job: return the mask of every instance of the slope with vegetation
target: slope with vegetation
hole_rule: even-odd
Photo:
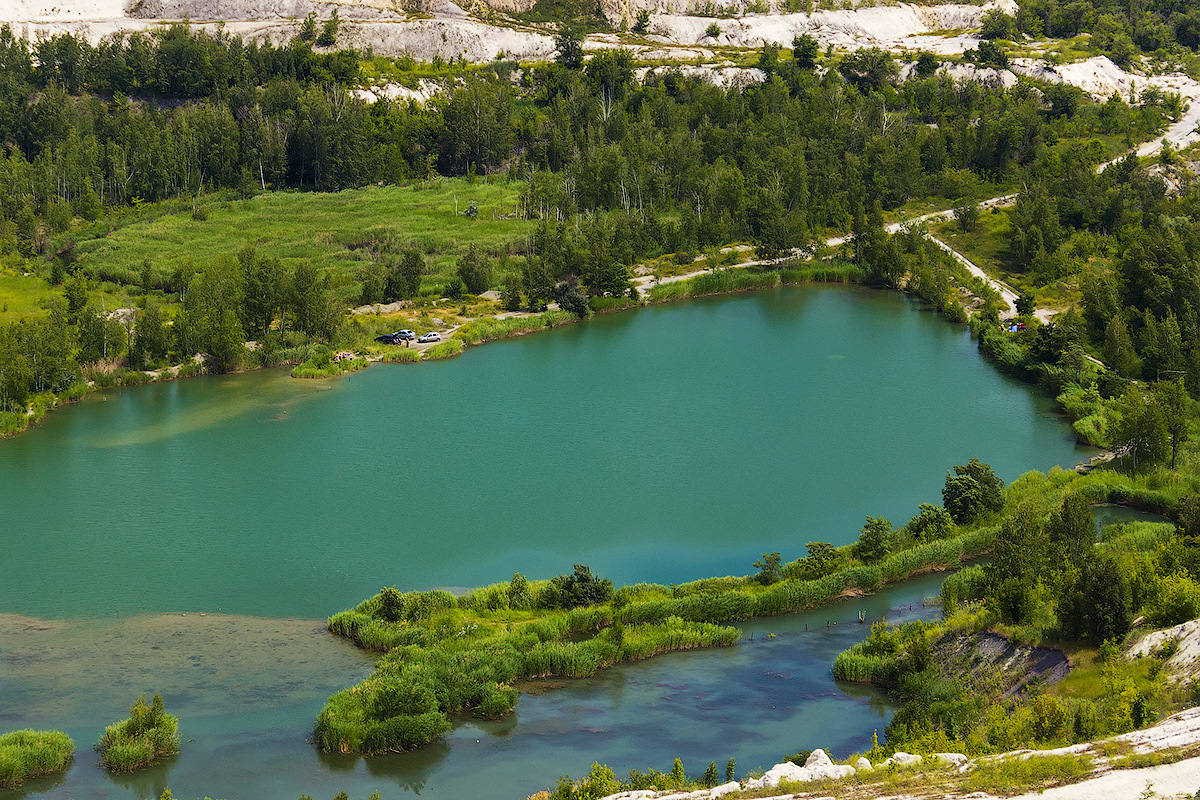
[[[29,44],[0,29],[0,138],[14,145],[0,156],[0,287],[20,287],[0,334],[0,430],[19,429],[46,407],[89,387],[144,382],[182,364],[184,374],[307,360],[311,343],[363,351],[397,316],[346,323],[347,305],[404,303],[431,327],[445,328],[505,309],[539,311],[552,302],[578,315],[638,301],[630,268],[651,259],[724,267],[723,246],[751,241],[761,261],[813,248],[831,231],[852,231],[852,257],[868,282],[918,291],[961,320],[963,298],[950,259],[919,243],[919,231],[888,238],[884,215],[915,201],[963,205],[1015,188],[1029,170],[1050,169],[1061,150],[1113,152],[1103,141],[1142,141],[1161,129],[1165,116],[1158,104],[1077,103],[1064,115],[1046,87],[989,88],[919,71],[902,82],[891,55],[863,50],[819,66],[820,56],[802,42],[790,53],[768,45],[757,56],[767,83],[723,88],[671,71],[637,77],[629,53],[601,50],[584,63],[577,40],[564,33],[556,62],[522,68],[508,61],[466,71],[445,97],[424,106],[383,101],[368,105],[351,92],[362,71],[358,55],[314,48],[306,41],[273,47],[179,25],[94,45],[64,34]],[[499,305],[476,299],[488,289],[499,291]]]

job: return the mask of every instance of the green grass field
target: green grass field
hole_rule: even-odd
[[[31,273],[27,274],[23,272],[21,267],[13,268],[0,267],[0,323],[12,322],[42,311],[41,303],[48,298],[62,295],[60,288],[51,286],[43,279]],[[114,284],[106,283],[98,287],[106,308],[113,309],[132,305],[131,295]],[[18,258],[17,263],[23,263]]]
[[[293,192],[268,193],[246,200],[208,202],[208,219],[194,220],[190,207],[165,215],[147,214],[111,231],[106,228],[70,232],[76,241],[80,267],[136,284],[141,263],[148,258],[156,275],[169,276],[177,266],[189,260],[199,265],[235,253],[249,243],[288,265],[310,260],[320,268],[332,270],[337,287],[354,283],[360,265],[370,257],[365,249],[389,240],[396,246],[415,245],[425,253],[428,266],[425,284],[438,284],[455,269],[458,257],[474,242],[489,252],[499,252],[529,234],[526,220],[500,218],[515,211],[521,184],[515,182],[471,183],[464,179],[443,179],[432,185],[372,187],[329,194]],[[465,212],[472,201],[477,203],[478,219],[455,214],[456,202],[459,212]]]

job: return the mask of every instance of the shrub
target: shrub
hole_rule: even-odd
[[[70,737],[60,731],[43,731],[21,730],[0,735],[0,789],[10,789],[18,787],[25,780],[35,777],[64,771],[73,759],[74,743]]]
[[[769,553],[765,553],[761,559],[756,561],[753,566],[759,571],[755,578],[761,585],[770,585],[778,582],[781,578],[781,556],[779,552],[773,552]]]
[[[610,579],[599,579],[591,573],[589,566],[576,564],[572,575],[561,575],[551,580],[551,586],[558,591],[547,593],[541,603],[548,608],[570,608],[606,602],[612,599],[614,590]]]
[[[861,530],[859,540],[852,546],[852,554],[857,558],[869,564],[877,563],[889,553],[895,540],[895,533],[889,520],[882,518],[875,518],[868,516],[867,521]]]
[[[120,772],[132,771],[145,767],[162,757],[180,751],[180,741],[177,717],[165,713],[164,702],[160,694],[155,694],[151,703],[147,703],[144,696],[139,696],[130,709],[130,718],[107,727],[97,745],[102,763],[109,771]]]
[[[905,526],[912,537],[919,542],[924,542],[945,537],[953,530],[953,519],[944,507],[931,504],[923,503],[919,505],[919,513],[911,519]]]
[[[1200,584],[1182,571],[1162,578],[1159,582],[1156,595],[1148,605],[1146,615],[1149,622],[1156,627],[1168,627],[1197,618],[1200,614]]]
[[[421,360],[434,360],[452,357],[461,354],[463,347],[463,342],[458,339],[449,339],[433,346],[424,352]]]
[[[948,473],[943,491],[943,505],[955,522],[962,524],[974,521],[984,514],[999,512],[1004,506],[1003,481],[996,476],[991,466],[972,458],[967,465],[954,466],[952,475]]]
[[[1054,741],[1062,736],[1066,729],[1069,717],[1067,711],[1056,698],[1046,695],[1041,695],[1034,698],[1030,706],[1031,716],[1031,730],[1035,739],[1040,742]]]

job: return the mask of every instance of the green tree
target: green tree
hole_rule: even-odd
[[[1069,569],[1071,565],[1080,563],[1091,555],[1095,544],[1097,527],[1088,499],[1082,493],[1076,492],[1066,496],[1059,507],[1051,516],[1046,527],[1052,565],[1056,567]]]
[[[919,507],[919,513],[908,521],[905,527],[913,538],[919,542],[927,542],[946,537],[951,533],[954,525],[953,519],[947,510],[941,506],[923,503]]]
[[[584,62],[583,37],[581,33],[572,26],[562,26],[558,35],[555,39],[556,49],[555,62],[568,69],[574,70],[582,68]]]
[[[1004,483],[994,473],[991,467],[975,458],[971,458],[967,464],[954,466],[952,473],[948,473],[943,491],[943,505],[957,524],[971,523],[986,513],[997,513],[1004,507]]]
[[[330,18],[324,23],[320,34],[316,41],[316,44],[323,47],[331,47],[336,43],[340,22],[336,7],[332,12]]]
[[[511,608],[518,609],[528,608],[532,602],[532,595],[528,581],[524,576],[519,573],[514,573],[507,590],[508,603]]]
[[[1119,455],[1129,459],[1130,468],[1135,472],[1153,467],[1165,460],[1170,450],[1170,436],[1167,424],[1157,403],[1145,392],[1137,386],[1130,386],[1121,397],[1117,406],[1119,418],[1112,436],[1113,449]]]
[[[651,13],[646,9],[642,9],[637,12],[634,25],[632,27],[633,33],[644,34],[650,31]]]
[[[1164,422],[1169,437],[1171,458],[1170,466],[1173,471],[1176,467],[1176,461],[1179,447],[1191,438],[1189,418],[1191,402],[1183,379],[1172,381],[1159,381],[1151,386],[1155,405]]]
[[[1066,587],[1059,600],[1058,609],[1059,622],[1064,635],[1073,638],[1085,638],[1097,643],[1109,639],[1120,639],[1130,630],[1132,619],[1128,598],[1128,587],[1119,567],[1111,557],[1092,554],[1079,565],[1078,578]]]
[[[240,365],[245,349],[245,337],[240,321],[232,308],[225,308],[221,312],[212,331],[209,352],[213,359],[208,364],[211,371],[221,373],[233,371]]]
[[[385,301],[389,275],[389,271],[386,264],[378,260],[369,260],[362,265],[359,270],[359,278],[362,283],[362,288],[359,300],[361,305],[369,305]]]
[[[1048,742],[1056,740],[1065,734],[1069,720],[1069,713],[1057,699],[1048,695],[1039,695],[1033,699],[1030,705],[1030,723],[1031,731],[1035,740],[1041,742]]]
[[[708,788],[712,788],[716,786],[719,779],[718,770],[715,761],[710,761],[701,781],[704,787]]]
[[[980,214],[980,208],[978,203],[971,201],[962,203],[954,207],[953,212],[954,217],[963,233],[969,233],[974,231],[977,226]]]
[[[882,89],[897,75],[898,69],[894,59],[890,53],[879,48],[862,48],[852,52],[844,57],[838,67],[844,77],[852,83],[864,94]]]
[[[425,263],[422,254],[414,248],[409,248],[404,252],[399,264],[393,267],[389,273],[386,294],[390,300],[407,299],[415,297],[419,291],[421,279],[425,269]]]
[[[514,312],[521,310],[521,283],[517,277],[510,275],[506,280],[503,286],[501,294],[501,304],[505,311]]]
[[[63,284],[63,295],[66,300],[67,323],[73,326],[79,323],[80,316],[89,301],[90,283],[87,276],[81,271],[77,271],[65,280]]]
[[[373,617],[389,622],[396,622],[404,618],[405,602],[403,595],[394,587],[384,587],[380,593],[380,602],[378,606],[372,613]]]
[[[807,34],[793,37],[792,47],[793,61],[799,69],[810,70],[816,67],[820,51],[820,46],[816,38]]]
[[[889,520],[867,516],[866,523],[861,530],[859,539],[852,547],[852,553],[855,557],[868,564],[877,563],[887,556],[894,544],[895,533]]]
[[[559,607],[570,608],[606,602],[613,598],[613,586],[611,580],[597,578],[590,570],[589,566],[576,564],[572,575],[561,575],[551,579],[551,584],[557,591],[557,603]]]
[[[999,9],[992,9],[984,14],[981,20],[981,28],[980,37],[987,40],[998,39],[1013,39],[1016,28],[1016,22],[1014,18]]]
[[[305,42],[310,42],[314,41],[317,35],[317,17],[316,13],[310,11],[306,16],[302,22],[299,34],[300,39]]]
[[[763,554],[761,559],[755,561],[753,565],[758,571],[755,580],[763,585],[770,585],[778,582],[781,578],[781,568],[782,560],[779,552],[772,552]]]
[[[1105,330],[1103,355],[1106,366],[1122,377],[1135,380],[1141,373],[1141,361],[1137,355],[1124,318],[1120,313],[1112,315]]]
[[[130,366],[145,370],[151,362],[157,362],[165,357],[169,348],[169,342],[167,332],[164,326],[159,304],[151,302],[136,317],[132,342],[130,348]]]
[[[572,275],[554,286],[554,298],[561,310],[571,313],[580,318],[586,318],[590,312],[587,296],[582,292],[576,278]]]
[[[1027,316],[1032,315],[1036,308],[1036,299],[1032,293],[1024,290],[1016,299],[1015,304],[1015,309],[1018,315]]]
[[[456,272],[470,294],[479,295],[488,289],[491,281],[491,266],[489,261],[483,254],[478,245],[473,243],[470,246],[466,255],[459,259]]]

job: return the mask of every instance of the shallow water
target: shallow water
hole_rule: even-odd
[[[25,618],[0,618],[0,686],[6,687],[0,728],[60,727],[76,738],[76,760],[65,776],[31,781],[21,792],[0,793],[0,798],[151,798],[168,786],[175,796],[294,800],[304,792],[320,800],[345,789],[357,800],[378,789],[385,799],[413,794],[454,800],[478,797],[519,798],[552,785],[560,774],[582,775],[597,760],[624,774],[633,768],[669,770],[673,758],[682,757],[689,774],[736,757],[739,777],[801,749],[824,747],[841,756],[870,747],[872,731],[884,729],[892,711],[877,692],[865,687],[835,684],[828,674],[834,656],[864,635],[856,615],[894,621],[937,613],[921,601],[938,591],[942,575],[929,575],[870,597],[846,600],[811,614],[751,621],[741,643],[730,648],[669,654],[640,663],[618,666],[587,680],[552,682],[542,694],[522,695],[517,712],[497,723],[461,720],[445,741],[415,753],[365,759],[321,754],[305,740],[326,695],[362,678],[370,671],[369,657],[334,637],[319,633],[319,621],[163,615],[116,621],[43,623]],[[130,776],[106,776],[89,748],[106,724],[124,716],[132,692],[162,690],[169,710],[181,717],[182,754],[167,763]]]
[[[978,455],[1008,481],[1027,470],[1072,465],[1085,455],[1046,398],[1000,375],[981,359],[968,333],[892,292],[809,286],[646,309],[478,348],[453,361],[421,365],[378,365],[342,381],[298,381],[277,370],[230,377],[201,378],[94,395],[76,407],[54,412],[32,432],[0,443],[0,539],[6,556],[0,611],[47,619],[180,611],[322,618],[390,584],[403,589],[486,584],[512,576],[549,577],[582,562],[618,582],[678,582],[708,575],[746,572],[764,551],[797,558],[808,541],[850,542],[868,514],[904,523],[922,502],[937,502],[947,467]]]

